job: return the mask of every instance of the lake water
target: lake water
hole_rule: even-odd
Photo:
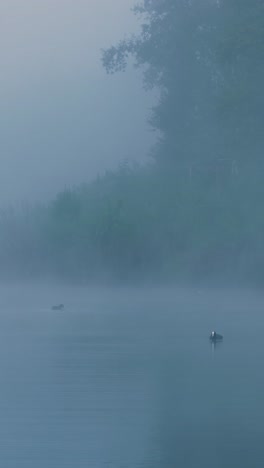
[[[264,466],[264,352],[262,344],[264,331],[264,297],[260,294],[245,292],[190,290],[96,289],[29,286],[2,287],[0,293],[0,465],[4,468],[80,468],[84,467],[99,468],[201,468],[255,468]],[[224,341],[213,347],[207,339],[212,328],[224,335]],[[50,305],[62,302],[66,305],[64,311],[51,311]]]

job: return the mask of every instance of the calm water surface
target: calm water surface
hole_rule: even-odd
[[[252,468],[264,466],[264,373],[263,369],[264,297],[253,293],[197,290],[107,290],[78,288],[18,287],[3,287],[0,291],[0,465],[4,468],[59,468],[63,467],[120,468],[208,468]],[[224,342],[212,348],[207,337],[213,328],[224,335]],[[50,311],[51,304],[65,302],[65,311]]]

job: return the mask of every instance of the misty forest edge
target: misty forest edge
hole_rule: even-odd
[[[90,183],[60,192],[52,202],[28,207],[2,210],[0,218],[0,278],[38,278],[52,276],[65,280],[86,281],[109,279],[129,282],[149,280],[158,281],[223,281],[232,283],[242,281],[257,285],[264,284],[264,164],[263,159],[264,59],[264,3],[259,0],[204,0],[198,1],[176,0],[145,0],[134,8],[141,21],[141,33],[121,41],[103,52],[102,61],[107,73],[113,73],[125,70],[127,62],[132,57],[136,66],[142,68],[145,87],[157,89],[159,97],[151,112],[149,123],[158,136],[148,164],[134,165],[122,162],[118,170],[109,172]]]

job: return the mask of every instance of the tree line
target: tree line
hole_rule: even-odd
[[[91,183],[58,194],[55,200],[44,205],[2,212],[0,219],[0,270],[2,275],[53,275],[60,278],[90,281],[99,279],[124,281],[222,279],[229,281],[243,280],[261,283],[264,278],[263,158],[262,153],[264,134],[262,130],[264,60],[264,3],[259,0],[143,0],[133,9],[141,24],[140,34],[121,41],[103,52],[102,61],[107,73],[113,73],[125,70],[128,61],[133,58],[135,66],[142,68],[145,88],[157,88],[159,97],[152,110],[150,124],[160,137],[151,152],[152,158],[149,164],[133,166],[123,163],[117,171],[107,173]]]

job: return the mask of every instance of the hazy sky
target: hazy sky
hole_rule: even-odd
[[[1,60],[0,83],[0,205],[20,200],[35,200],[49,198],[65,186],[74,185],[94,177],[99,171],[116,166],[121,159],[141,160],[146,153],[154,137],[146,122],[153,98],[142,91],[140,75],[134,71],[112,76],[107,76],[100,63],[100,48],[106,48],[137,29],[137,21],[130,8],[136,2],[132,0],[0,0],[0,56]]]

